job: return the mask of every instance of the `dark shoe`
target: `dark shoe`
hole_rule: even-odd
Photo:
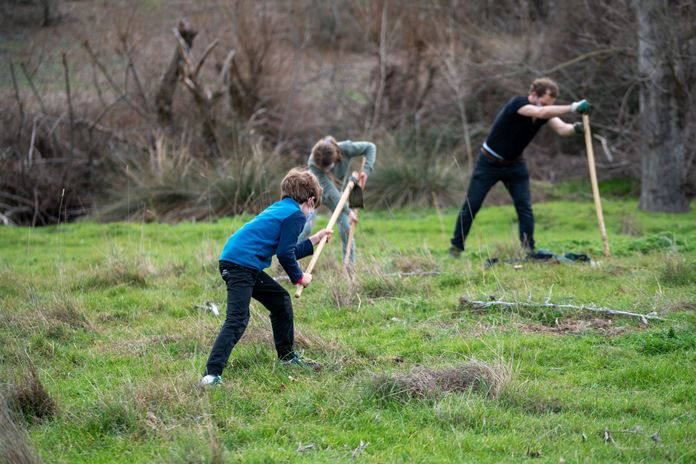
[[[319,363],[310,359],[304,357],[294,352],[284,359],[279,360],[284,366],[297,367],[312,369],[318,371],[322,369],[322,365]]]
[[[451,258],[458,259],[459,259],[463,250],[453,245],[449,248],[448,253],[448,254]]]

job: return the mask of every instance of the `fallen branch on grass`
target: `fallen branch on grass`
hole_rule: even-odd
[[[469,300],[463,296],[460,299],[460,307],[469,306],[476,309],[483,309],[494,306],[519,307],[550,308],[564,310],[574,310],[587,311],[604,314],[613,315],[618,315],[639,318],[643,324],[647,325],[649,319],[656,320],[667,320],[658,316],[653,312],[646,314],[635,313],[607,308],[587,305],[556,304],[547,302],[543,303],[523,302],[509,302],[497,300],[491,301],[479,301]]]
[[[315,446],[316,445],[312,444],[303,445],[300,441],[298,447],[296,451],[299,453],[302,453],[306,451],[311,450],[315,448]]]
[[[367,443],[363,442],[362,438],[359,445],[356,449],[353,450],[352,455],[352,459],[355,460],[365,449],[369,444],[369,442]]]

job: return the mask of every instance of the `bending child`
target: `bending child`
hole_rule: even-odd
[[[226,319],[215,341],[208,359],[205,374],[200,385],[214,385],[222,382],[221,374],[228,361],[231,351],[242,336],[249,322],[249,305],[252,297],[269,309],[275,346],[278,357],[284,363],[318,368],[317,364],[304,361],[293,351],[294,337],[293,312],[291,299],[287,291],[262,270],[271,265],[274,253],[293,284],[300,284],[306,287],[313,281],[311,274],[303,273],[296,261],[313,253],[313,247],[325,236],[330,239],[332,230],[322,230],[305,240],[298,242],[298,238],[307,218],[321,202],[322,189],[316,177],[311,172],[293,169],[286,175],[281,184],[282,199],[268,207],[252,220],[236,231],[227,241],[222,251],[219,262],[220,273],[227,286],[227,310]]]
[[[333,211],[336,207],[340,199],[342,191],[348,183],[350,174],[349,169],[352,158],[365,156],[365,162],[362,170],[359,175],[358,182],[363,189],[369,176],[373,169],[376,157],[376,147],[373,143],[365,141],[356,142],[348,141],[337,142],[333,136],[326,136],[317,142],[312,149],[308,162],[309,170],[318,178],[323,191],[322,202]],[[341,238],[344,257],[347,252],[346,248],[351,224],[358,223],[357,216],[346,203],[337,221]],[[315,220],[315,214],[311,214],[305,227],[301,234],[300,239],[307,238],[311,233]],[[354,264],[354,248],[351,244],[350,257],[350,262]],[[336,187],[341,184],[341,191]]]

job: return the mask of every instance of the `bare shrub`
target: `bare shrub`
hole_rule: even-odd
[[[0,212],[11,221],[18,224],[45,225],[74,219],[86,212],[85,203],[90,199],[81,196],[90,182],[89,167],[86,156],[82,153],[72,153],[66,141],[67,133],[56,129],[59,119],[45,115],[36,115],[33,122],[27,121],[25,130],[18,133],[11,129],[11,116],[5,115],[0,118],[0,162],[4,168],[0,170]]]
[[[19,424],[16,423],[5,396],[0,391],[0,461],[10,464],[33,464],[42,462],[28,442],[26,434]]]
[[[376,375],[370,380],[367,391],[369,397],[382,401],[388,401],[393,400],[401,402],[413,399],[430,399],[435,398],[445,393],[458,393],[473,390],[491,398],[496,398],[511,378],[511,368],[504,364],[489,364],[474,360],[450,368],[434,369],[423,367],[416,367],[407,374],[384,374]]]
[[[187,146],[173,147],[163,139],[159,139],[146,158],[136,159],[126,169],[123,177],[115,184],[119,187],[111,194],[111,200],[94,215],[101,220],[112,220],[126,218],[133,220],[174,222],[187,219],[198,220],[247,212],[256,213],[275,200],[281,175],[282,165],[267,165],[258,144],[247,146],[252,155],[248,157],[234,158],[213,165],[194,157]]]
[[[427,151],[400,153],[398,148],[388,148],[381,151],[379,166],[371,177],[369,187],[365,192],[367,202],[383,208],[398,208],[408,205],[434,207],[452,206],[462,200],[462,183],[453,160],[430,155]]]

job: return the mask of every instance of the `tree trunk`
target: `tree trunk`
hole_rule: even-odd
[[[668,49],[674,46],[670,36],[671,32],[669,27],[665,27],[664,17],[668,2],[661,0],[635,0],[638,18],[638,66],[640,77],[643,81],[640,92],[641,133],[643,149],[641,155],[641,186],[640,209],[648,211],[669,212],[689,212],[689,202],[685,194],[684,143],[682,135],[684,128],[684,122],[679,113],[678,84],[670,66]]]
[[[57,0],[42,0],[42,8],[43,10],[41,27],[47,27],[51,25],[58,17],[57,6]]]
[[[155,97],[155,103],[157,110],[159,125],[165,128],[171,128],[173,121],[172,107],[174,95],[180,75],[182,57],[178,46],[176,45],[173,56],[162,78]],[[190,49],[197,32],[190,27],[187,21],[181,20],[178,27],[179,32]]]

